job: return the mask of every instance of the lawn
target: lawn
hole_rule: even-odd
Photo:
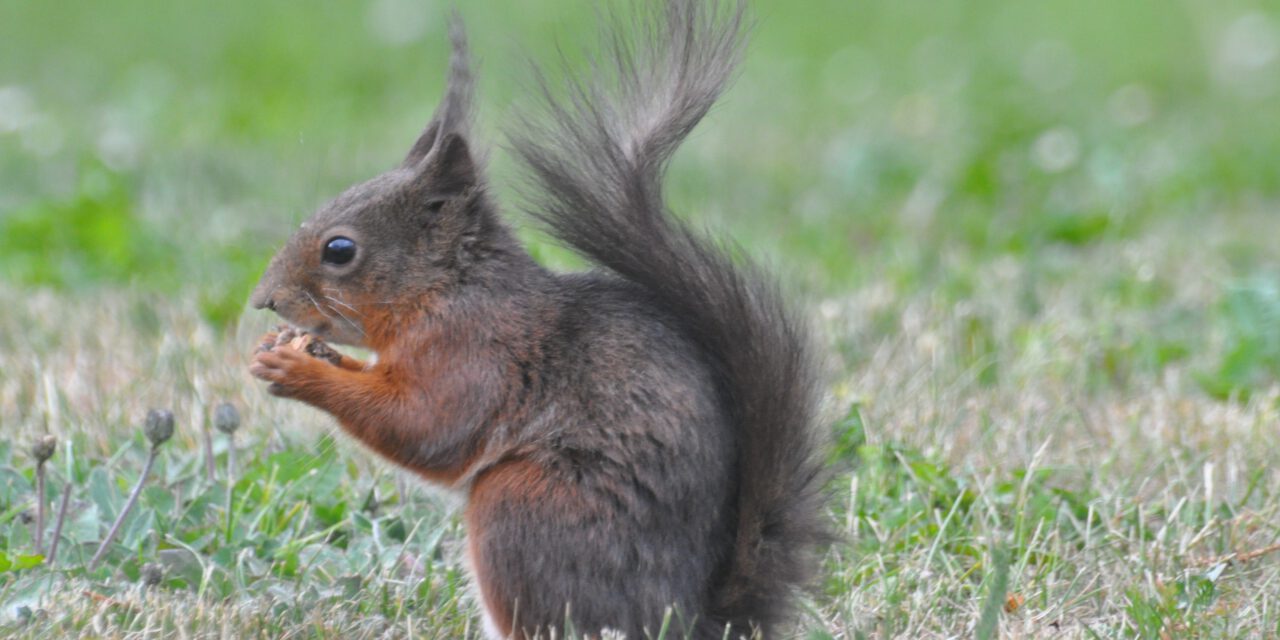
[[[1145,1],[757,0],[753,43],[736,84],[674,161],[668,193],[675,209],[772,265],[809,312],[829,357],[824,428],[831,429],[830,515],[839,534],[795,633],[798,638],[1236,638],[1280,636],[1280,117],[1280,7],[1273,2]],[[414,482],[340,435],[327,415],[270,397],[246,372],[248,353],[273,317],[246,309],[245,298],[273,251],[311,210],[349,184],[395,165],[430,114],[444,79],[446,3],[428,0],[354,2],[48,3],[0,0],[0,312],[0,637],[481,637],[463,568],[456,500]],[[482,68],[480,134],[490,148],[495,189],[539,261],[564,270],[583,266],[522,217],[502,136],[506,116],[526,95],[527,63],[590,45],[593,13],[587,0],[494,0],[462,6]],[[176,426],[99,563],[91,561],[142,475],[153,448],[143,430],[149,409],[172,410]],[[38,473],[32,445],[52,434],[57,448]],[[47,556],[65,488],[69,497],[55,559]],[[215,408],[234,405],[239,428],[216,429]],[[45,534],[37,551],[38,477],[43,476]]]

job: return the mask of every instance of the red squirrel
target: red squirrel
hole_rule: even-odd
[[[744,48],[744,8],[737,2],[666,0],[604,25],[603,50],[588,77],[558,85],[537,72],[537,103],[516,115],[507,146],[526,172],[530,212],[551,234],[597,267],[588,273],[554,273],[535,263],[500,217],[472,141],[473,80],[460,21],[450,30],[453,50],[445,96],[400,166],[345,191],[314,214],[274,257],[251,297],[252,306],[272,310],[306,335],[310,345],[268,334],[249,368],[275,395],[304,402],[331,414],[349,434],[391,462],[463,495],[469,569],[491,637],[563,637],[568,628],[591,637],[612,629],[636,639],[658,634],[665,618],[674,637],[719,638],[775,634],[794,616],[796,591],[811,583],[826,530],[822,500],[821,438],[814,426],[819,384],[805,321],[786,302],[774,277],[671,215],[663,198],[663,178],[670,156],[722,93]],[[369,363],[340,354],[325,343],[354,345],[377,353]]]

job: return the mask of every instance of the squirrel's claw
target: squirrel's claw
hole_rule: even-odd
[[[270,351],[277,345],[278,334],[274,332],[271,332],[264,335],[260,340],[253,353],[255,354]]]

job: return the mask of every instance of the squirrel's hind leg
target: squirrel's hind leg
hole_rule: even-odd
[[[698,580],[691,580],[690,569],[679,560],[692,555],[677,535],[656,538],[653,531],[674,529],[679,524],[649,522],[644,515],[652,510],[637,503],[645,499],[629,489],[624,477],[581,469],[566,469],[525,457],[504,462],[483,472],[472,485],[465,514],[471,571],[484,608],[500,638],[564,637],[568,622],[579,637],[594,638],[611,629],[639,639],[658,632],[668,607],[691,614],[699,601]]]
[[[598,546],[608,542],[583,536],[584,506],[576,488],[556,476],[555,472],[531,461],[520,459],[505,462],[484,472],[473,484],[465,515],[472,575],[488,618],[500,638],[565,637],[565,621],[571,619],[577,633],[596,638],[600,629],[591,627],[596,611],[626,608],[607,601],[617,596],[610,592],[621,587],[608,577],[618,568],[608,566],[606,550]]]

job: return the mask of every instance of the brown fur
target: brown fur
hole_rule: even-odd
[[[516,610],[515,589],[501,576],[500,569],[488,562],[487,546],[504,543],[501,538],[491,535],[490,523],[503,517],[505,512],[504,503],[515,497],[532,505],[539,504],[553,512],[570,512],[574,508],[573,497],[567,487],[549,482],[544,469],[527,460],[517,460],[496,466],[484,472],[472,485],[465,514],[472,569],[493,622],[504,636],[510,635],[515,622]]]

